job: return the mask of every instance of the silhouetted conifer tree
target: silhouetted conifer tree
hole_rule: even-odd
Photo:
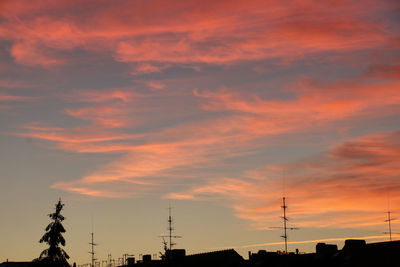
[[[160,252],[159,251],[160,255],[161,260],[166,260],[167,258],[168,244],[164,237],[162,235],[163,245],[164,253]]]
[[[65,240],[62,234],[66,232],[61,222],[66,218],[60,214],[64,206],[60,199],[55,207],[55,212],[48,215],[52,220],[46,228],[45,230],[46,232],[42,237],[39,242],[42,243],[47,243],[49,246],[49,248],[44,250],[40,255],[40,256],[37,260],[41,265],[48,266],[71,267],[67,261],[69,258],[68,254],[60,247],[60,244],[65,247]]]

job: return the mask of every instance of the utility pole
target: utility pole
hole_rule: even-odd
[[[283,210],[283,217],[281,217],[283,220],[283,227],[269,227],[272,229],[282,229],[284,230],[284,234],[281,236],[284,240],[285,245],[285,249],[284,253],[286,254],[288,253],[287,244],[288,237],[287,232],[287,230],[297,230],[300,228],[294,227],[287,227],[288,217],[287,219],[286,212],[287,208],[288,208],[286,204],[286,199],[287,198],[283,197],[283,203],[281,207]]]

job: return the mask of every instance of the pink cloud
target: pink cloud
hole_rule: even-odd
[[[134,92],[128,89],[122,90],[124,89],[112,89],[110,90],[99,91],[97,90],[85,90],[75,91],[67,95],[63,95],[60,97],[70,100],[78,102],[99,103],[103,103],[113,101],[118,101],[126,103],[132,102],[136,98],[141,98],[146,96]]]
[[[125,190],[136,191],[144,187],[150,191],[171,188],[159,177],[167,177],[165,181],[171,181],[182,176],[178,170],[184,169],[189,172],[195,168],[223,161],[224,159],[254,153],[260,146],[260,139],[266,148],[271,144],[266,137],[284,133],[292,134],[318,128],[331,127],[333,122],[338,122],[355,117],[386,116],[375,110],[385,107],[394,107],[388,109],[389,115],[397,112],[395,107],[400,99],[398,81],[386,81],[374,84],[365,84],[361,81],[340,82],[324,86],[308,81],[302,81],[296,84],[296,90],[289,91],[294,95],[286,100],[263,99],[256,95],[242,95],[226,89],[215,92],[207,91],[194,91],[194,95],[205,112],[228,111],[224,116],[208,117],[137,134],[126,134],[125,129],[141,126],[133,118],[154,99],[149,96],[136,94],[126,90],[106,90],[98,94],[91,91],[77,91],[63,98],[85,106],[65,110],[65,114],[87,122],[89,125],[70,128],[26,127],[24,132],[16,134],[22,136],[50,141],[57,144],[57,148],[80,153],[124,153],[105,166],[79,179],[66,184],[60,183],[57,187],[73,192],[81,192],[70,188],[102,189],[97,187],[100,183],[104,188],[111,182],[115,188],[114,193],[121,192],[121,196],[125,196]],[[264,193],[258,191],[266,185],[269,189],[279,189],[279,185],[269,181],[267,185],[262,184],[264,179],[256,179],[260,184],[227,178],[225,182],[220,180],[215,184],[198,188],[192,192],[174,192],[169,196],[184,199],[196,199],[198,194],[208,196],[223,195],[230,198],[241,195],[240,190],[244,188],[256,199]],[[152,109],[155,121],[160,115],[156,110]],[[249,216],[244,209],[239,214],[243,217]],[[280,198],[279,194],[270,194],[275,200]],[[193,178],[189,175],[181,183]],[[170,114],[174,112],[174,106],[171,106]],[[120,183],[127,183],[125,187],[120,187]],[[274,209],[275,205],[263,208]],[[252,211],[251,217],[257,212]],[[391,170],[386,166],[385,171]]]
[[[96,127],[101,126],[106,129],[111,128],[125,128],[133,125],[139,121],[138,119],[133,119],[132,116],[133,110],[132,105],[145,98],[149,98],[152,96],[134,92],[134,90],[130,88],[126,88],[124,89],[111,89],[102,91],[88,90],[75,91],[66,95],[60,95],[60,97],[66,100],[77,103],[85,103],[85,107],[65,109],[63,112],[68,115],[78,119],[91,122]]]
[[[162,69],[166,67],[162,67],[154,65],[147,63],[142,63],[142,64],[137,65],[133,72],[131,73],[135,75],[138,74],[147,74],[157,72],[162,72]]]
[[[211,111],[226,110],[244,113],[241,117],[242,127],[246,127],[248,132],[257,135],[273,134],[297,131],[301,129],[309,128],[317,123],[321,126],[337,121],[359,116],[379,116],[379,112],[375,110],[380,107],[391,107],[388,112],[395,114],[398,110],[397,105],[400,101],[400,83],[397,81],[392,81],[377,83],[366,83],[355,81],[338,82],[324,87],[318,86],[309,81],[305,80],[294,85],[292,90],[294,98],[283,100],[272,100],[268,99],[264,100],[257,95],[247,94],[240,94],[226,89],[222,89],[216,92],[206,91],[200,92],[195,90],[194,95],[205,100],[202,107],[206,110]]]
[[[20,42],[14,44],[11,49],[11,54],[14,58],[16,62],[21,64],[30,66],[34,66],[38,65],[47,68],[52,67],[58,65],[64,64],[67,60],[52,56],[46,53],[45,49],[41,48],[39,45],[34,42]]]
[[[398,79],[400,76],[400,64],[394,64],[390,65],[375,65],[369,68],[366,74],[368,76],[372,77],[385,78]]]
[[[93,187],[110,193],[110,195],[117,197],[133,197],[138,196],[159,190],[166,187],[171,186],[171,176],[174,177],[173,170],[175,168],[192,166],[202,161],[205,161],[202,151],[194,151],[175,144],[158,144],[149,145],[131,146],[130,150],[121,158],[106,165],[90,174],[79,179],[66,183],[64,182],[56,183],[53,187],[74,193],[80,193],[90,195],[85,192],[90,192]],[[168,181],[165,180],[168,172],[170,172]],[[178,175],[176,179],[181,179]]]
[[[0,87],[7,88],[28,88],[33,86],[33,85],[23,81],[12,80],[8,80],[7,79],[3,80],[0,80]]]
[[[79,109],[69,109],[65,110],[65,113],[71,116],[76,118],[90,121],[96,124],[101,125],[108,128],[117,127],[124,127],[130,124],[130,120],[126,113],[126,112],[123,108],[116,106],[111,106],[101,106],[87,107]]]
[[[151,82],[147,82],[147,85],[150,89],[155,90],[161,90],[165,89],[165,84],[158,82],[157,82],[149,81]]]
[[[9,102],[28,102],[35,101],[37,99],[36,97],[22,96],[13,95],[2,93],[0,91],[0,101]]]
[[[72,185],[68,183],[58,183],[53,185],[52,184],[52,188],[65,190],[66,191],[83,195],[95,197],[112,198],[121,198],[122,196],[121,192],[117,193],[114,192],[110,190],[104,189],[93,189],[82,186]],[[127,194],[123,196],[127,197],[131,196]]]
[[[59,149],[81,153],[104,153],[123,152],[131,150],[130,146],[122,141],[133,140],[140,137],[140,135],[118,133],[108,130],[101,126],[92,126],[94,125],[80,127],[76,127],[72,129],[67,129],[56,127],[51,127],[39,124],[33,124],[21,127],[24,131],[13,133],[15,135],[27,138],[39,139],[56,143]]]
[[[54,4],[46,1],[33,7],[31,4],[7,3],[0,14],[5,19],[0,31],[0,37],[14,42],[10,52],[17,63],[47,67],[64,64],[68,61],[59,53],[79,48],[105,54],[111,51],[118,61],[140,63],[137,69],[139,73],[159,72],[158,63],[189,63],[230,64],[241,61],[279,58],[284,61],[302,58],[306,54],[320,53],[334,51],[354,51],[388,46],[394,34],[386,24],[391,22],[375,20],[371,18],[397,6],[391,1],[371,1],[360,3],[349,2],[336,3],[312,1],[289,3],[282,1],[254,1],[250,4],[246,1],[238,1],[233,4],[228,1],[210,2],[201,6],[195,1],[178,2],[173,0],[170,4],[170,13],[166,14],[160,7],[164,3],[155,1],[140,5],[129,2],[122,2],[112,5],[105,1],[96,2],[88,1],[80,9],[64,0]]]
[[[40,124],[28,124],[14,135],[42,140],[52,148],[79,153],[112,154],[113,160],[80,176],[53,184],[52,188],[72,193],[96,197],[135,197],[150,194],[181,200],[214,200],[233,209],[235,216],[248,221],[253,227],[261,229],[280,224],[282,191],[281,170],[287,170],[287,196],[294,225],[302,227],[376,227],[384,223],[387,192],[391,192],[391,202],[395,213],[399,204],[399,136],[397,132],[355,139],[334,147],[317,157],[290,164],[278,164],[231,175],[226,171],[233,166],[226,162],[235,157],[242,158],[275,145],[286,140],[277,136],[282,134],[305,138],[301,133],[329,131],[346,132],[366,120],[381,119],[388,115],[398,115],[400,99],[399,67],[396,61],[377,63],[369,68],[360,60],[354,60],[354,53],[378,54],[397,47],[393,39],[398,37],[390,20],[381,18],[399,6],[391,1],[260,1],[207,1],[199,5],[198,1],[172,1],[165,13],[165,3],[158,1],[124,1],[113,3],[100,0],[81,3],[74,1],[40,1],[36,3],[13,1],[0,3],[0,38],[10,45],[8,51],[17,64],[34,67],[38,66],[49,69],[67,64],[76,64],[74,55],[97,56],[120,61],[114,65],[127,66],[131,75],[147,75],[145,80],[136,80],[138,88],[117,88],[105,90],[79,90],[59,96],[68,106],[60,111],[79,126],[54,127]],[[212,83],[204,85],[211,90],[192,90],[197,84],[177,79],[175,87],[170,86],[170,80],[156,80],[170,73],[166,69],[171,68],[171,74],[179,73],[181,68],[208,69],[208,65],[231,66],[235,64],[270,60],[286,66],[310,55],[311,64],[317,61],[346,61],[347,65],[366,68],[365,77],[326,84],[306,78],[290,85],[282,98],[265,97],[243,86],[241,94],[229,87],[214,91]],[[33,101],[28,97],[0,93],[0,102]],[[0,80],[1,88],[25,88],[25,83]],[[266,68],[256,67],[255,72],[270,74]],[[147,94],[137,93],[146,86],[153,92]],[[277,95],[279,87],[270,91]],[[166,86],[177,91],[163,90]]]
[[[281,165],[279,169],[285,169],[286,193],[290,207],[289,212],[294,224],[301,227],[375,227],[383,224],[388,201],[387,196],[390,192],[390,200],[393,211],[398,213],[400,186],[399,178],[400,172],[398,165],[400,158],[400,132],[394,132],[359,138],[342,144],[331,149],[318,157],[293,164]],[[275,223],[279,223],[280,209],[280,200],[283,192],[282,179],[275,178],[278,174],[274,173],[273,168],[257,170],[242,178],[225,178],[212,181],[205,185],[200,185],[189,190],[170,194],[166,197],[181,199],[208,199],[219,198],[226,199],[232,206],[237,217],[250,221],[254,227],[266,229]]]

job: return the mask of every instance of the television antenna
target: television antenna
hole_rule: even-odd
[[[287,223],[289,220],[286,215],[286,212],[288,207],[286,204],[286,199],[287,198],[283,197],[283,204],[281,207],[283,210],[283,216],[281,217],[283,220],[283,227],[268,227],[271,229],[282,229],[284,230],[284,234],[281,236],[284,240],[285,245],[285,249],[284,253],[287,254],[288,249],[287,248],[287,241],[288,239],[287,230],[297,230],[301,228],[295,227],[289,227],[288,228]]]
[[[172,207],[170,206],[169,205],[168,212],[169,210],[168,221],[168,226],[167,231],[168,229],[168,235],[160,235],[160,236],[163,240],[164,251],[170,250],[171,251],[173,246],[174,246],[177,244],[173,242],[173,239],[180,238],[182,238],[182,236],[174,235],[173,233],[175,229],[174,230],[173,223],[173,218],[171,214]],[[164,239],[168,237],[169,243]]]
[[[387,220],[384,221],[387,222],[388,222],[388,230],[390,231],[386,232],[382,232],[385,234],[389,234],[389,240],[392,241],[392,233],[393,235],[392,231],[391,222],[394,220],[396,220],[396,218],[392,218],[391,215],[392,213],[389,209],[387,212]],[[393,234],[397,234],[399,233],[395,233]]]
[[[91,266],[93,267],[95,266],[95,262],[97,259],[95,257],[94,246],[98,246],[96,245],[98,244],[94,243],[94,234],[93,232],[89,233],[91,234],[91,242],[89,243],[91,246],[91,251],[88,253],[91,254],[91,259],[92,257],[91,262],[92,260]]]

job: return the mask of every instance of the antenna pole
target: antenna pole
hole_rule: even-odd
[[[171,206],[169,206],[169,216],[168,220],[169,226],[168,225],[169,235],[169,249],[171,252],[172,246],[172,230],[173,232],[172,223],[171,208]]]
[[[387,213],[388,215],[388,219],[385,221],[388,222],[389,229],[389,233],[390,241],[392,241],[392,233],[391,226],[391,222],[393,219],[391,218],[391,214],[390,209]]]
[[[388,224],[389,232],[384,232],[385,234],[389,234],[389,240],[392,241],[392,231],[391,222],[396,219],[391,216],[392,212],[390,210],[390,205],[389,192],[388,195],[388,205],[387,216],[387,220],[384,221],[389,223]]]
[[[182,238],[182,236],[173,235],[173,231],[175,230],[173,226],[173,219],[171,213],[172,208],[173,207],[169,206],[168,211],[168,224],[167,231],[168,229],[168,234],[163,235],[159,236],[162,237],[163,241],[164,249],[166,253],[168,249],[170,251],[171,251],[173,246],[177,244],[173,242],[174,237],[175,238]],[[168,238],[169,240],[169,244],[168,246],[168,242],[164,239]]]
[[[284,253],[287,254],[288,250],[287,245],[287,238],[288,240],[287,230],[297,230],[300,228],[294,227],[288,227],[287,224],[288,220],[289,220],[286,215],[287,208],[288,208],[286,204],[286,199],[287,198],[283,197],[283,204],[281,207],[283,210],[283,217],[281,217],[283,220],[283,228],[282,226],[278,227],[269,227],[272,229],[282,229],[284,230],[284,234],[281,237],[284,239],[285,249]]]
[[[94,243],[94,234],[92,231],[91,236],[91,242],[89,243],[91,246],[91,252],[88,253],[91,254],[92,259],[90,260],[92,261],[91,266],[94,267],[95,265],[95,260],[98,260],[93,256],[95,256],[94,247],[94,246],[98,245]]]
[[[283,211],[283,215],[284,229],[284,233],[283,237],[285,242],[285,254],[286,254],[288,250],[287,249],[287,220],[288,220],[286,216],[286,211],[287,207],[285,201],[285,197],[283,197],[283,207],[282,205]]]

